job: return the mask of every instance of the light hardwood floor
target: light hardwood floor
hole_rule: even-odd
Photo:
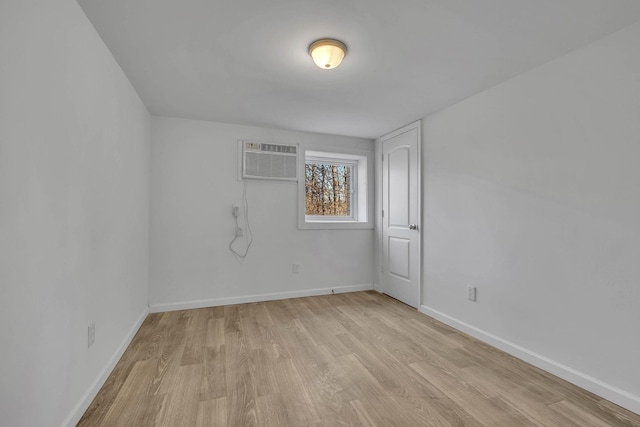
[[[440,323],[390,298],[374,292],[358,292],[269,302],[150,314],[113,372],[81,420],[78,426],[389,426],[640,426],[640,417],[615,405]]]

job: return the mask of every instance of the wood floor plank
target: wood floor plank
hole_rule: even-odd
[[[173,378],[174,382],[171,386],[171,392],[167,394],[167,398],[164,410],[164,414],[159,425],[164,427],[183,426],[195,426],[198,410],[199,398],[202,387],[203,375],[203,366],[199,364],[189,364],[191,365],[179,366],[176,368],[177,373]]]
[[[606,414],[607,418],[611,420],[611,424],[616,426],[627,427],[635,426],[638,416],[632,412],[625,409],[609,401],[602,399],[598,405],[600,408],[602,414]]]
[[[87,427],[98,427],[105,424],[102,423],[104,418],[113,404],[116,397],[132,369],[133,365],[132,358],[123,361],[124,356],[106,380],[100,391],[93,400],[90,405],[81,418],[78,424]]]
[[[166,383],[172,384],[171,375],[175,373],[183,354],[184,348],[184,331],[187,321],[183,311],[170,313],[164,313],[159,323],[158,329],[164,338],[156,359],[156,369],[153,378],[151,382],[149,394],[164,394],[171,391],[169,388],[162,386]]]
[[[224,330],[225,322],[224,318],[209,318],[207,322],[207,329],[205,341],[205,344],[207,347],[218,348],[224,344]]]
[[[360,400],[356,399],[349,402],[349,405],[353,410],[356,416],[357,424],[364,427],[375,427],[379,424],[375,422],[371,412],[366,409]]]
[[[181,365],[200,364],[203,362],[209,319],[207,312],[203,310],[189,310],[184,333],[185,347],[182,356]]]
[[[123,386],[119,391],[103,422],[104,425],[123,425],[131,423],[137,418],[136,412],[139,412],[144,398],[148,396],[150,381],[155,371],[156,361],[149,359],[136,362],[135,363]]]
[[[286,406],[280,393],[268,395],[258,397],[257,402],[257,412],[259,423],[259,425],[267,427],[286,427],[292,425],[289,419]]]
[[[265,396],[275,394],[279,394],[280,392],[279,386],[275,377],[275,373],[273,367],[273,361],[269,359],[267,352],[261,348],[256,350],[252,351],[252,358],[253,364],[252,366],[256,384],[256,397]]]
[[[563,415],[567,418],[574,420],[580,425],[586,425],[594,427],[609,427],[611,424],[597,416],[586,412],[571,402],[562,401],[551,405],[550,406],[551,409]]]
[[[519,427],[523,426],[564,427],[589,426],[640,427],[640,415],[630,412],[422,314],[399,302],[372,291],[150,314],[78,425],[82,427],[119,427],[290,426],[294,427],[347,426]]]
[[[320,421],[320,418],[312,402],[308,387],[303,381],[301,376],[291,359],[285,359],[275,363],[274,368],[279,385],[290,422],[295,426],[310,424]]]
[[[227,391],[226,386],[227,382],[226,375],[226,347],[223,345],[214,347],[206,347],[203,363],[204,367],[204,379],[203,390],[201,396],[201,400],[210,400],[227,396]]]
[[[257,396],[255,378],[252,371],[253,366],[252,355],[241,327],[240,314],[238,306],[232,306],[225,310],[225,378],[226,382],[228,425],[257,426],[256,402]]]
[[[199,402],[198,406],[196,422],[196,427],[222,427],[227,425],[227,418],[226,397],[220,397],[222,398],[208,400]]]
[[[152,396],[147,396],[140,398],[140,404],[133,417],[128,420],[130,426],[138,426],[161,425],[166,406],[167,395],[154,395]]]
[[[490,397],[485,396],[471,385],[466,382],[460,377],[456,376],[454,372],[444,370],[429,363],[421,362],[410,365],[416,372],[431,382],[444,394],[461,407],[465,408],[464,410],[482,425],[499,426],[503,426],[507,427],[515,425],[536,425],[530,422],[524,424],[521,422],[516,423],[515,420],[518,416],[512,408],[498,396]]]

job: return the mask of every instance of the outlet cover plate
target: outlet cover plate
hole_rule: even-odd
[[[88,348],[89,348],[94,344],[95,340],[95,322],[91,322],[91,323],[88,327]]]
[[[468,286],[467,289],[467,299],[471,301],[476,301],[476,296],[477,290],[475,286]]]

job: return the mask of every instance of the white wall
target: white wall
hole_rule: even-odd
[[[152,117],[151,206],[151,271],[150,304],[153,311],[310,294],[341,286],[356,289],[362,285],[371,288],[373,281],[373,230],[297,230],[297,186],[290,183],[250,182],[247,187],[250,223],[254,233],[254,242],[244,263],[238,263],[227,248],[234,235],[234,224],[231,209],[232,204],[242,205],[243,183],[237,180],[237,140],[244,139],[278,143],[307,143],[373,149],[373,141],[363,139],[160,117]],[[292,274],[293,263],[300,264],[300,274]]]
[[[423,311],[471,332],[640,413],[640,338],[640,165],[640,23],[622,31],[493,88],[425,119],[423,140],[424,228],[424,283]],[[478,286],[478,302],[467,302],[465,288],[470,284]]]
[[[75,1],[71,0],[3,0],[0,4],[0,376],[0,425],[14,427],[74,425],[91,395],[147,309],[148,265],[148,166],[150,133],[149,116],[141,101]],[[95,320],[97,337],[94,346],[87,349],[87,326]]]

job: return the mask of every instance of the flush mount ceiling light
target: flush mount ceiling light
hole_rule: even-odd
[[[340,64],[346,53],[347,49],[346,45],[341,41],[333,39],[321,39],[313,42],[309,47],[309,53],[317,66],[323,69],[331,69],[335,68]]]

